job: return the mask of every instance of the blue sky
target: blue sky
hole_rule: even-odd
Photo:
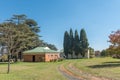
[[[101,50],[107,48],[108,48],[109,44],[107,41],[110,39],[108,37],[111,32],[111,31],[115,31],[120,28],[120,0],[1,0],[0,3],[0,22],[2,22],[7,19],[11,17],[14,14],[25,14],[29,17],[27,18],[31,18],[37,21],[37,22],[41,28],[39,29],[41,30],[40,35],[43,36],[41,39],[48,43],[55,44],[58,49],[62,49],[63,43],[63,39],[64,33],[66,30],[69,31],[71,27],[73,30],[77,29],[79,33],[82,27],[83,28],[86,30],[86,31],[90,46],[94,48],[96,50]]]

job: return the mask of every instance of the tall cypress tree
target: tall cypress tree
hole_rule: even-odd
[[[80,40],[81,50],[81,54],[84,58],[85,56],[85,54],[87,50],[89,45],[86,33],[84,29],[81,29],[80,34]]]
[[[70,30],[70,37],[69,41],[70,39],[69,43],[70,47],[69,45],[69,54],[71,54],[72,59],[73,57],[73,48],[74,44],[73,43],[74,39],[73,36],[73,32],[71,28]]]
[[[69,38],[70,40],[69,35],[67,31],[65,31],[64,36],[64,42],[63,43],[64,51],[66,58],[68,58],[69,48]]]
[[[79,36],[77,30],[75,30],[75,34],[74,41],[74,51],[76,56],[78,57],[79,51],[79,44],[80,44],[79,40]]]

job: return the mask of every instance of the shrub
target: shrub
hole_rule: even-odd
[[[8,59],[8,55],[7,54],[3,54],[1,58],[3,62],[6,62]]]

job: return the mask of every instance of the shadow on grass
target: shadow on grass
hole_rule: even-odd
[[[113,67],[120,67],[120,61],[116,61],[114,62],[105,62],[99,65],[95,65],[89,66],[87,67],[94,68],[106,68],[110,67],[108,68]]]

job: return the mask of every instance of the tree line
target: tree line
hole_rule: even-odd
[[[63,49],[64,47],[64,53],[67,59],[69,54],[70,54],[73,59],[73,54],[75,54],[78,58],[79,53],[82,57],[85,57],[85,55],[88,49],[89,44],[88,41],[86,33],[84,29],[81,29],[80,31],[80,35],[79,35],[77,30],[76,29],[74,34],[73,35],[73,31],[71,28],[69,32],[67,31],[65,31],[64,36]]]

